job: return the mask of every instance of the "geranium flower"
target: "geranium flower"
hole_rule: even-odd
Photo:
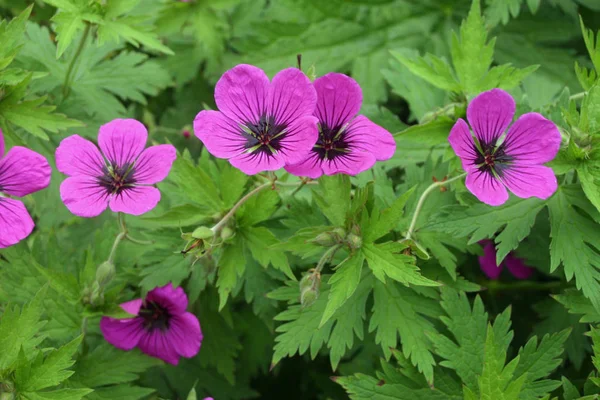
[[[137,299],[121,304],[121,308],[136,317],[124,319],[118,319],[103,317],[100,322],[100,328],[105,339],[114,346],[120,349],[128,351],[138,346],[141,351],[153,357],[159,358],[170,364],[177,365],[180,357],[190,358],[195,356],[199,351],[203,337],[198,319],[195,315],[186,311],[188,304],[188,299],[182,288],[174,288],[171,283],[162,287],[158,287],[150,291],[144,299]]]
[[[8,195],[22,197],[46,188],[50,184],[51,168],[46,159],[41,155],[27,148],[15,146],[4,157],[5,145],[2,130],[0,130],[0,248],[5,248],[13,245],[26,238],[33,231],[34,223],[23,202],[6,197]]]
[[[319,137],[314,147],[300,162],[292,165],[287,165],[285,169],[293,175],[309,177],[315,179],[324,174],[329,175],[341,173],[355,175],[372,167],[376,161],[387,160],[395,154],[396,146],[393,136],[386,130],[362,115],[356,116],[362,104],[362,91],[358,83],[353,79],[343,74],[337,73],[330,73],[315,80],[314,84],[318,97],[315,113],[319,121]]]
[[[493,206],[501,205],[509,198],[507,188],[517,196],[522,198],[537,197],[543,199],[549,198],[557,189],[557,180],[551,168],[541,165],[555,158],[560,146],[561,136],[555,124],[537,113],[527,113],[518,118],[505,135],[504,134],[512,120],[515,112],[515,102],[509,94],[499,89],[493,89],[477,96],[469,105],[467,111],[467,118],[474,133],[472,137],[468,124],[463,119],[459,119],[451,130],[449,141],[456,154],[460,157],[464,169],[467,173],[465,185],[480,201]]]
[[[316,102],[316,92],[309,79],[299,69],[291,68],[280,71],[271,82],[262,70],[254,66],[241,64],[226,72],[218,81],[215,88],[215,101],[220,111],[202,111],[195,117],[194,126],[195,134],[204,144],[209,152],[215,157],[228,159],[233,166],[250,175],[265,171],[276,170],[287,164],[297,163],[305,157],[317,140],[316,118],[312,115]]]
[[[144,150],[147,141],[148,133],[143,124],[133,119],[116,119],[100,127],[98,141],[102,154],[93,143],[77,135],[70,136],[62,141],[56,151],[56,163],[59,171],[69,176],[61,185],[60,190],[62,201],[73,214],[83,217],[94,217],[99,215],[109,206],[112,211],[136,215],[140,215],[153,209],[160,200],[160,191],[151,185],[161,181],[167,176],[176,157],[176,149],[171,145],[159,145],[150,147]]]
[[[494,280],[498,279],[504,267],[506,267],[513,276],[518,279],[526,279],[530,277],[534,270],[530,267],[526,265],[523,259],[514,256],[512,252],[508,254],[500,265],[499,267],[496,262],[496,252],[493,241],[489,240],[485,240],[480,242],[483,247],[484,255],[478,257],[481,269],[490,279]]]

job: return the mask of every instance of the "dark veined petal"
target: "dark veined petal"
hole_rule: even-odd
[[[561,136],[559,131],[555,124],[538,113],[528,113],[521,116],[510,128],[504,141],[505,152],[514,159],[516,164],[520,165],[525,164],[529,165],[536,164],[542,164],[551,161],[555,157],[559,150],[561,142]]]
[[[363,97],[361,88],[357,82],[349,76],[338,73],[329,73],[315,80],[314,85],[318,98],[315,114],[319,119],[330,127],[340,127],[351,121],[358,112],[362,104]]]
[[[133,186],[122,190],[117,194],[110,196],[109,207],[114,212],[121,212],[132,215],[141,215],[154,209],[160,200],[161,196],[159,189],[149,186]]]
[[[143,151],[142,153],[136,161],[133,176],[134,181],[139,184],[155,184],[165,179],[169,173],[173,163],[177,157],[177,153],[174,146],[167,144],[152,146]]]
[[[553,195],[556,191],[558,186],[556,177],[552,169],[548,167],[540,165],[515,165],[504,170],[502,180],[509,190],[517,196],[521,198],[537,197],[541,199],[546,199]]]
[[[21,197],[36,192],[45,188],[50,184],[51,168],[45,157],[27,148],[17,146],[12,148],[5,157],[0,160],[0,191],[12,195]]]
[[[260,116],[266,112],[266,102],[270,85],[269,80],[263,70],[254,66],[245,64],[240,64],[224,73],[217,83],[215,89],[215,101],[218,108],[224,115],[237,123],[257,122]]]
[[[453,150],[461,160],[462,166],[465,171],[471,171],[476,169],[475,162],[478,155],[469,127],[463,119],[458,119],[451,130],[448,140]]]
[[[106,189],[99,184],[97,178],[79,175],[67,178],[60,186],[61,199],[71,213],[81,217],[95,217],[99,215],[105,210],[108,205],[109,198],[109,194]]]
[[[208,151],[214,156],[220,158],[231,158],[241,154],[245,151],[246,140],[242,135],[240,126],[220,112],[216,111],[201,111],[196,117],[194,121],[194,133],[203,143]]]
[[[376,160],[381,161],[390,159],[395,153],[396,149],[396,143],[390,132],[369,120],[366,116],[359,115],[350,123],[346,130],[345,140],[351,148],[357,148],[369,152],[374,156]]]
[[[72,135],[62,140],[55,153],[57,169],[62,173],[70,176],[83,175],[88,175],[96,177],[102,175],[102,169],[106,163],[96,145],[90,141],[78,135]]]
[[[514,116],[515,110],[515,101],[508,93],[500,89],[494,89],[483,93],[473,99],[468,106],[467,111],[467,118],[476,136],[480,141],[488,144],[493,143],[505,132]]]
[[[498,206],[503,204],[508,200],[509,196],[504,184],[494,177],[491,173],[477,170],[468,172],[465,182],[467,189],[477,197],[481,201],[492,206]]]
[[[147,141],[148,134],[144,125],[139,121],[132,119],[116,119],[101,126],[99,131],[98,140],[99,146],[107,159],[112,163],[122,167],[127,164],[133,163],[144,149]]]
[[[269,89],[267,100],[267,115],[275,117],[275,121],[279,124],[288,125],[298,119],[305,116],[309,116],[313,114],[317,101],[317,94],[311,82],[303,72],[296,68],[289,68],[281,71],[274,77]]]
[[[128,351],[137,346],[142,336],[146,334],[143,324],[143,320],[140,318],[116,319],[107,317],[103,317],[100,322],[100,328],[105,340],[117,348]]]
[[[23,203],[17,200],[6,198],[0,198],[0,248],[5,248],[14,245],[27,237],[33,231],[34,223]]]

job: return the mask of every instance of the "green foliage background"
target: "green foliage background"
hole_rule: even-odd
[[[159,184],[163,200],[151,214],[125,220],[136,236],[155,241],[150,247],[124,241],[116,257],[117,274],[101,297],[92,299],[97,266],[106,260],[119,227],[109,211],[94,219],[75,218],[61,203],[58,189],[63,177],[55,170],[50,188],[24,199],[37,224],[30,239],[0,252],[0,399],[218,399],[396,399],[471,400],[596,399],[600,394],[600,271],[600,4],[599,0],[401,0],[93,0],[0,0],[0,125],[8,146],[25,145],[45,155],[52,162],[60,139],[76,133],[94,140],[100,125],[116,118],[137,118],[149,128],[151,142],[174,144],[180,153],[168,179]],[[299,180],[280,173],[277,190],[263,190],[241,207],[228,227],[233,232],[206,256],[180,254],[187,244],[180,233],[215,224],[244,194],[265,181],[263,177],[249,177],[205,152],[197,138],[185,136],[200,109],[214,108],[213,85],[225,70],[239,63],[255,64],[273,76],[279,69],[295,66],[300,53],[304,70],[319,76],[334,70],[352,75],[364,89],[363,113],[396,135],[397,155],[358,176],[324,177],[294,193]],[[561,130],[564,145],[551,165],[560,181],[557,193],[548,200],[511,198],[503,207],[490,207],[478,202],[459,181],[431,194],[419,216],[413,241],[402,242],[420,195],[433,181],[461,174],[460,163],[447,144],[449,130],[474,96],[497,86],[510,91],[517,101],[517,115],[534,110],[553,120]],[[205,339],[198,356],[173,367],[135,351],[122,352],[105,343],[97,327],[101,315],[118,315],[118,304],[169,282],[183,286],[190,297],[190,310],[199,316]],[[479,240],[494,239],[499,263],[512,251],[537,270],[530,280],[516,281],[507,274],[498,281],[488,281],[478,267]],[[353,241],[343,239],[323,271],[318,299],[308,307],[300,304],[299,280],[329,249],[312,241],[318,234],[342,230],[355,236]]]

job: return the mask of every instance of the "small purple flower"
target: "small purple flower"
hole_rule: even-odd
[[[0,248],[5,248],[13,245],[26,238],[33,231],[34,223],[23,203],[17,200],[11,199],[6,195],[22,197],[46,188],[50,184],[51,168],[46,159],[41,155],[27,148],[15,146],[4,157],[5,145],[2,130],[0,130]]]
[[[303,159],[317,141],[316,117],[312,116],[316,102],[316,92],[309,79],[299,69],[291,68],[280,71],[271,82],[262,70],[254,66],[241,64],[226,72],[219,80],[215,88],[215,101],[220,111],[201,111],[196,117],[194,123],[195,134],[204,144],[209,152],[216,157],[228,159],[233,166],[250,175],[265,171],[277,170],[285,165],[296,163]]]
[[[515,102],[509,94],[499,89],[493,89],[477,96],[469,105],[467,111],[467,118],[474,133],[473,137],[468,125],[463,119],[459,119],[450,132],[449,141],[456,154],[461,158],[463,169],[467,172],[466,187],[481,201],[494,207],[505,203],[509,197],[507,188],[517,196],[522,198],[537,197],[543,199],[549,198],[557,189],[557,180],[551,168],[541,165],[555,158],[560,146],[561,136],[554,123],[537,113],[527,113],[518,118],[505,135],[504,135],[515,114]]]
[[[506,267],[515,278],[523,280],[529,278],[532,274],[534,270],[530,267],[526,265],[523,259],[514,256],[512,252],[507,255],[499,267],[496,262],[496,252],[493,241],[489,240],[485,240],[480,242],[479,242],[483,247],[484,255],[479,257],[478,256],[481,269],[490,279],[494,280],[498,279],[503,268]]]
[[[372,167],[376,161],[387,160],[394,155],[396,148],[395,140],[389,132],[362,115],[356,116],[362,104],[362,91],[358,83],[353,79],[343,74],[337,73],[330,73],[314,81],[318,97],[315,113],[319,121],[319,138],[309,154],[299,163],[292,165],[287,165],[285,169],[293,175],[309,177],[315,179],[324,174],[329,175],[341,173],[351,175],[355,175]]]
[[[158,145],[144,149],[147,141],[148,133],[143,124],[133,119],[116,119],[100,127],[98,141],[102,154],[93,143],[77,135],[70,136],[63,140],[56,151],[56,163],[59,171],[69,176],[61,185],[60,190],[62,201],[73,214],[83,217],[94,217],[99,215],[109,206],[112,211],[136,215],[140,215],[153,209],[160,200],[160,191],[152,185],[166,178],[176,157],[176,149],[171,145]]]
[[[133,318],[119,319],[103,317],[100,322],[100,328],[105,339],[114,346],[120,349],[128,351],[138,346],[141,351],[153,357],[159,358],[170,364],[177,365],[180,357],[190,358],[195,356],[199,351],[203,337],[198,318],[193,314],[185,311],[188,305],[188,299],[182,288],[174,288],[170,283],[162,287],[158,287],[150,291],[144,299],[137,299],[121,304],[121,308],[130,314],[137,315]]]

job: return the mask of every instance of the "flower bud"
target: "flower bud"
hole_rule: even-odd
[[[340,238],[340,240],[344,238],[346,235],[346,230],[343,228],[338,228],[340,227],[333,229],[332,233],[336,235]]]
[[[225,227],[221,230],[220,235],[221,239],[224,241],[225,241],[233,236],[235,232],[234,231],[234,230],[229,227]]]
[[[325,232],[320,234],[312,240],[312,242],[321,246],[327,247],[331,247],[337,243],[336,236],[329,232]]]
[[[100,305],[104,303],[104,296],[102,286],[101,288],[99,284],[96,280],[92,285],[92,290],[90,298],[90,304],[93,305]]]
[[[206,239],[211,238],[215,235],[213,230],[209,228],[204,226],[200,226],[193,231],[192,236],[193,238],[198,239]]]
[[[351,249],[358,249],[362,247],[362,238],[354,233],[350,233],[346,238],[346,241],[348,245]]]
[[[300,293],[301,294],[300,301],[303,308],[311,306],[318,298],[319,296],[319,289],[308,289]]]
[[[310,271],[305,275],[304,275],[299,284],[300,294],[300,302],[303,307],[307,307],[311,305],[318,299],[320,292],[321,277],[319,273],[315,271],[311,272]]]
[[[115,267],[113,263],[109,261],[106,261],[99,265],[96,271],[96,281],[101,287],[105,286],[113,279],[116,274]]]

